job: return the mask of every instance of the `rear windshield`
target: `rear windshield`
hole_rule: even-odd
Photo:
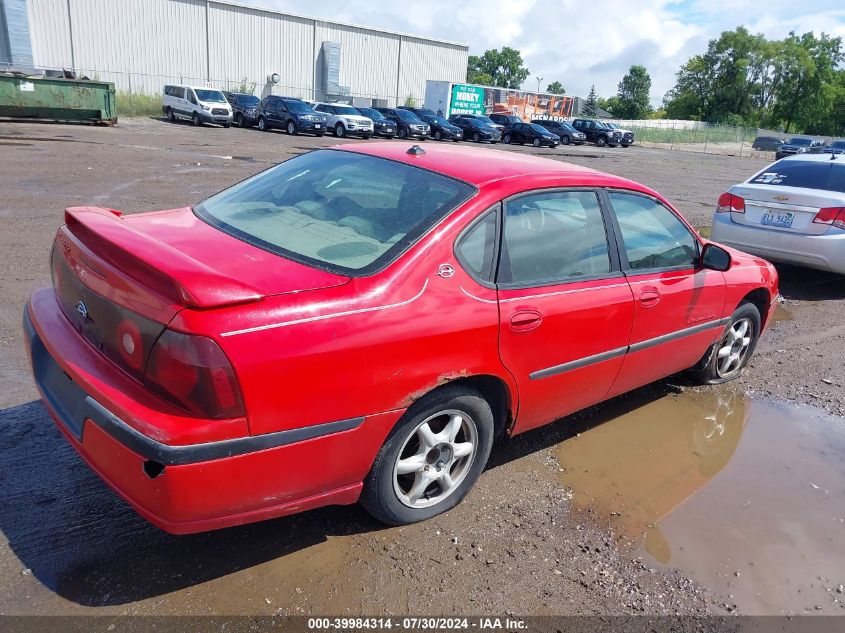
[[[776,163],[752,178],[749,182],[757,184],[798,187],[845,193],[845,160],[801,161],[786,159]]]
[[[257,96],[249,95],[242,95],[238,97],[238,103],[242,105],[249,106],[256,106],[260,104],[260,100]]]
[[[293,158],[230,188],[197,205],[194,209],[198,216],[227,233],[257,246],[303,263],[343,274],[358,276],[376,272],[392,261],[438,221],[473,195],[476,190],[471,185],[433,172],[395,161],[338,150],[319,150]]]

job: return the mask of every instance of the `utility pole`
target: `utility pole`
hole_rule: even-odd
[[[535,77],[537,81],[538,85],[538,89],[537,92],[539,93],[540,91],[541,83],[543,80],[543,78],[538,76],[539,77]]]

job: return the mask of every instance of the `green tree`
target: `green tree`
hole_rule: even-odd
[[[668,118],[700,120],[704,119],[710,114],[713,91],[713,80],[714,70],[710,60],[704,55],[696,55],[689,59],[681,68],[676,76],[676,86],[668,92],[664,100],[664,104]]]
[[[518,50],[508,47],[504,47],[500,50],[492,49],[486,51],[480,56],[471,55],[468,60],[467,77],[469,82],[504,88],[519,88],[530,74],[529,69],[523,66],[523,60],[521,54]]]
[[[565,89],[563,85],[560,81],[555,81],[547,85],[546,92],[553,94],[565,94]]]
[[[620,97],[617,95],[613,95],[607,99],[600,97],[597,98],[597,106],[615,116],[622,118],[618,112],[620,112]]]
[[[583,112],[584,117],[596,117],[598,107],[597,102],[598,99],[594,84],[593,83],[589,94],[584,105]]]
[[[612,112],[615,116],[626,119],[646,119],[652,110],[650,103],[651,78],[645,67],[641,65],[632,65],[627,73],[618,84],[618,103]]]

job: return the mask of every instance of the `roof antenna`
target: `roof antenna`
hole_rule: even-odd
[[[426,153],[424,149],[418,145],[414,144],[410,149],[408,149],[406,153],[410,155],[423,155]]]

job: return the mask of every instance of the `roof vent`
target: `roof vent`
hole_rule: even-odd
[[[409,149],[408,149],[406,153],[410,155],[423,155],[426,153],[424,149],[418,145],[414,145]]]

